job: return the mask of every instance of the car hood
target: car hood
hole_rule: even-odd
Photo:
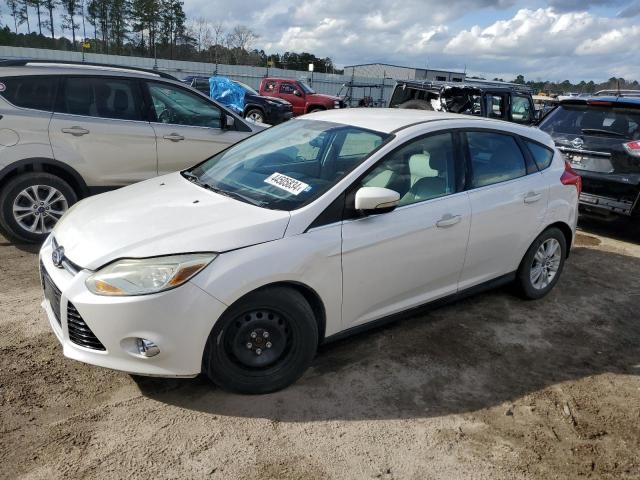
[[[292,104],[288,101],[280,98],[268,96],[263,96],[261,97],[270,101],[281,105],[289,106]]]
[[[289,212],[265,209],[212,192],[188,181],[178,172],[136,184],[111,192],[88,198],[73,206],[58,223],[53,232],[56,242],[65,249],[65,256],[72,262],[84,268],[94,270],[118,258],[139,258],[190,252],[221,252],[275,240],[283,237],[290,218]]]

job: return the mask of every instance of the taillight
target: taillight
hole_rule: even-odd
[[[631,141],[633,142],[624,143],[623,146],[629,155],[636,157],[640,157],[640,141]]]
[[[581,178],[571,167],[569,163],[565,159],[565,169],[560,179],[563,185],[574,185],[577,190],[579,196],[582,189],[582,182]]]

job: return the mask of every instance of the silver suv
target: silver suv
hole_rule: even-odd
[[[263,129],[261,125],[245,121],[224,107],[169,75],[153,71],[98,65],[28,61],[0,62],[0,231],[13,240],[32,242],[42,241],[67,209],[80,198],[188,167]]]

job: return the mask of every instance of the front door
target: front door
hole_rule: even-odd
[[[158,165],[158,174],[164,174],[188,168],[210,157],[231,145],[247,137],[248,133],[222,128],[225,117],[225,112],[212,103],[196,94],[178,86],[159,82],[147,82],[151,105],[152,126],[157,139]]]
[[[437,133],[411,141],[381,160],[356,188],[363,186],[385,187],[396,191],[402,196],[398,208],[389,213],[349,219],[343,222],[342,260],[343,264],[343,326],[347,328],[398,312],[456,292],[458,280],[463,266],[469,231],[471,210],[467,193],[460,190],[461,160],[454,145],[454,136],[450,133]]]
[[[78,171],[90,187],[109,187],[122,186],[153,177],[157,174],[156,141],[155,133],[142,114],[142,95],[138,81],[119,77],[66,77],[63,82],[49,127],[49,134],[55,158],[68,164]]]
[[[306,111],[306,103],[304,97],[305,93],[293,82],[281,82],[279,85],[278,96],[292,104],[293,112],[294,116],[303,115]]]

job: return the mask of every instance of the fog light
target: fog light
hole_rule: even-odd
[[[155,356],[160,353],[159,347],[153,342],[149,340],[141,338],[137,338],[136,343],[139,354],[146,357],[151,357]]]

